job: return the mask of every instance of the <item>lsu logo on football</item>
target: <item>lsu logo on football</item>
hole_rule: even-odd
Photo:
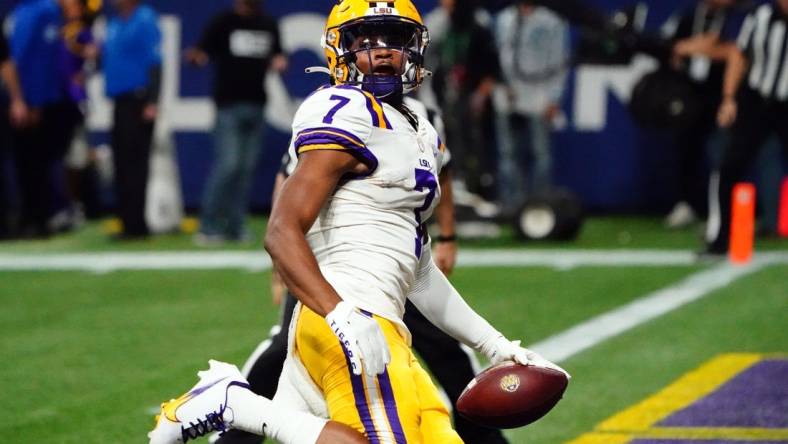
[[[518,389],[520,385],[520,380],[518,376],[514,374],[509,374],[503,377],[502,377],[500,381],[500,385],[501,389],[507,392],[512,393]]]

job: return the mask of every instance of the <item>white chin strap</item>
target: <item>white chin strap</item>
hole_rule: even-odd
[[[316,73],[322,73],[326,74],[331,75],[331,71],[326,67],[320,66],[312,66],[314,67],[309,67],[305,68],[305,73],[309,74]]]

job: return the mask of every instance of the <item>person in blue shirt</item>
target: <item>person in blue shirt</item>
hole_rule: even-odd
[[[24,98],[20,84],[18,71],[10,53],[5,35],[0,31],[0,82],[6,91],[1,93],[7,95],[8,102],[8,123],[4,120],[2,124],[10,123],[14,126],[23,126],[26,122],[29,111],[28,106]],[[5,22],[1,18],[0,23]]]
[[[63,98],[58,75],[57,64],[60,41],[61,10],[57,0],[23,0],[11,13],[11,29],[9,41],[12,56],[19,72],[23,93],[28,104],[32,107],[41,107],[57,102]]]
[[[67,119],[62,118],[66,104],[60,71],[57,66],[60,47],[61,9],[58,0],[24,0],[12,11],[9,43],[11,56],[19,72],[22,94],[30,109],[26,122],[14,130],[15,160],[22,204],[20,227],[22,236],[33,238],[47,237],[50,233],[48,221],[54,205],[53,192],[55,188],[53,181],[57,168],[62,168],[62,159],[68,147],[73,131],[73,124]]]
[[[111,134],[118,213],[123,224],[123,231],[119,239],[145,238],[149,233],[145,217],[145,201],[154,124],[157,116],[157,105],[160,87],[161,69],[160,41],[161,35],[158,24],[158,15],[151,7],[141,4],[140,0],[112,0],[117,14],[108,21],[106,37],[102,50],[102,65],[105,76],[106,95],[114,100],[114,122]]]

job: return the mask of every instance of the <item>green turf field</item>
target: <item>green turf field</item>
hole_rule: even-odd
[[[179,395],[196,381],[196,371],[206,367],[209,357],[240,364],[277,321],[278,309],[270,303],[269,274],[230,270],[180,271],[120,271],[102,274],[82,272],[0,272],[0,382],[0,401],[11,410],[0,418],[0,435],[6,443],[140,443],[153,423],[151,411],[161,401]],[[513,443],[561,443],[592,430],[597,423],[644,398],[715,355],[728,352],[788,352],[788,333],[784,327],[788,310],[788,264],[770,265],[679,309],[637,327],[574,356],[562,364],[575,376],[564,399],[548,417],[529,427],[507,433]],[[664,266],[582,266],[566,270],[543,267],[460,268],[451,279],[476,309],[509,336],[533,343],[713,266],[708,264]],[[665,233],[656,219],[609,218],[591,221],[571,248],[693,249],[696,244],[695,232]],[[94,251],[194,250],[187,235],[174,235],[129,245],[108,242],[95,224],[79,234],[58,237],[49,243],[32,242],[0,244],[1,254]],[[464,243],[462,248],[501,246],[529,249],[506,236],[494,241]],[[764,242],[762,249],[788,251],[785,241]],[[626,244],[620,242],[625,231],[630,233]]]

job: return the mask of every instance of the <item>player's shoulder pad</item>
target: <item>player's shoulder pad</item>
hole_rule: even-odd
[[[371,132],[373,128],[390,129],[391,125],[386,117],[381,102],[371,94],[355,86],[347,85],[323,87],[311,94],[302,104],[296,114],[294,121],[294,128],[304,128],[319,125],[348,126],[350,130],[356,131],[358,135],[365,139]]]
[[[391,128],[383,113],[383,107],[372,95],[353,86],[335,86],[321,88],[309,96],[301,105],[294,117],[292,147],[296,156],[308,151],[323,150],[352,150],[362,157],[374,170],[377,166],[377,161],[368,149],[366,144],[374,128],[383,121]]]

